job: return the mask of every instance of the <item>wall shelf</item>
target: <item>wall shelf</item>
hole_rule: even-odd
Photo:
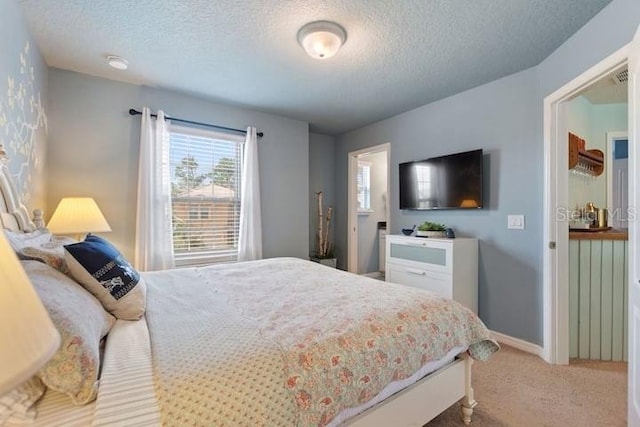
[[[569,133],[569,164],[568,166],[570,170],[579,170],[583,173],[594,176],[598,176],[602,174],[604,170],[604,154],[601,150],[595,149],[591,149],[587,150],[585,147],[585,140],[572,133]]]

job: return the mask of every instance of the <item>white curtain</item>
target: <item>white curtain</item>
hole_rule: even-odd
[[[135,265],[137,269],[144,271],[162,270],[174,267],[171,215],[171,204],[169,156],[169,143],[170,139],[168,127],[163,111],[157,111],[157,119],[153,121],[149,108],[145,107],[142,112],[138,182],[135,251]]]
[[[238,261],[244,261],[257,260],[262,258],[262,234],[258,157],[257,136],[255,127],[248,127],[244,148],[241,184],[241,198],[240,221],[239,239],[238,248]]]

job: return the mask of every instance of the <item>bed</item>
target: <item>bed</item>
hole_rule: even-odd
[[[67,395],[49,387],[37,404],[37,417],[30,425],[106,426],[123,425],[257,425],[380,426],[423,425],[460,400],[462,420],[469,424],[475,403],[471,381],[472,359],[486,360],[499,347],[483,324],[471,311],[457,303],[428,292],[359,276],[295,258],[277,258],[250,262],[142,273],[134,289],[144,288],[144,316],[138,320],[110,320],[101,356],[95,394],[86,405],[74,405]],[[0,160],[3,228],[27,234],[38,228],[18,201],[4,162]],[[22,262],[36,286],[44,278],[30,275],[45,268],[38,260]],[[65,275],[56,271],[56,279],[72,281]]]

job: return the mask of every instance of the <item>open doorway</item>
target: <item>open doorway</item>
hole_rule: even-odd
[[[572,138],[565,139],[565,147],[569,152],[567,217],[569,230],[568,267],[569,363],[582,359],[622,362],[627,360],[627,309],[626,274],[628,267],[627,198],[628,186],[628,139],[627,66],[623,65],[601,78],[566,101],[566,126]],[[576,137],[583,143],[577,154],[570,146],[577,144]]]
[[[569,232],[565,215],[562,221],[558,214],[568,211],[568,174],[566,170],[569,163],[569,153],[562,141],[566,141],[568,133],[566,115],[567,101],[600,79],[623,67],[628,67],[628,135],[628,206],[632,209],[640,205],[640,151],[637,145],[640,141],[640,47],[640,26],[632,41],[575,79],[545,98],[543,122],[544,132],[544,233],[543,262],[544,275],[543,296],[543,324],[544,340],[543,357],[547,362],[555,364],[567,364],[569,359],[569,347],[568,343],[569,321],[568,256]],[[640,425],[640,309],[640,279],[638,255],[638,245],[640,233],[636,219],[630,217],[628,223],[628,265],[625,272],[624,288],[628,296],[628,346],[626,350],[628,357],[628,425]]]
[[[389,185],[390,144],[387,143],[349,153],[348,158],[349,163],[348,220],[348,271],[376,278],[384,279],[384,241],[389,224],[389,205],[388,201]]]
[[[613,81],[628,65],[628,46],[621,49],[554,93],[544,99],[545,158],[544,287],[544,359],[553,364],[568,364],[570,357],[581,357],[591,351],[593,345],[595,351],[600,352],[600,347],[588,341],[596,331],[584,328],[588,325],[611,325],[611,321],[621,324],[626,306],[622,300],[616,301],[622,311],[599,313],[592,323],[591,308],[601,303],[594,298],[605,290],[608,307],[612,302],[611,284],[607,278],[603,287],[602,277],[612,277],[615,269],[620,296],[626,293],[628,265],[618,263],[623,257],[613,254],[614,244],[601,245],[602,239],[592,251],[590,238],[582,241],[569,231],[571,224],[576,227],[583,222],[593,221],[596,217],[584,215],[586,210],[597,207],[607,208],[607,177],[603,175],[607,144],[607,132],[627,130],[619,124],[596,127],[590,112],[604,109],[594,106],[593,100],[601,93],[616,91],[627,93],[626,84],[612,90]],[[583,159],[577,164],[569,148],[577,143]],[[626,329],[621,327],[619,353],[625,354]],[[589,289],[581,289],[580,279],[589,284]],[[610,252],[602,263],[603,247]],[[599,258],[600,265],[591,259],[592,255]],[[589,299],[580,300],[580,296],[589,295]],[[609,336],[600,341],[612,341]],[[595,280],[591,288],[591,274]],[[595,160],[588,158],[595,153]],[[569,142],[569,134],[575,139]],[[585,236],[591,230],[583,230]],[[576,328],[582,328],[576,336]],[[626,105],[624,121],[626,126]]]

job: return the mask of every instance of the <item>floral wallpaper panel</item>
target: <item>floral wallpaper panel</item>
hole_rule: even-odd
[[[7,67],[18,71],[16,73],[7,75],[3,90],[0,91],[0,142],[9,156],[9,168],[12,173],[17,189],[22,193],[22,203],[33,208],[43,206],[32,206],[32,197],[42,185],[39,177],[43,167],[41,158],[46,135],[47,121],[45,110],[33,63],[33,55],[40,55],[37,51],[33,53],[28,40],[16,60],[18,67]],[[4,60],[12,60],[5,57]]]

